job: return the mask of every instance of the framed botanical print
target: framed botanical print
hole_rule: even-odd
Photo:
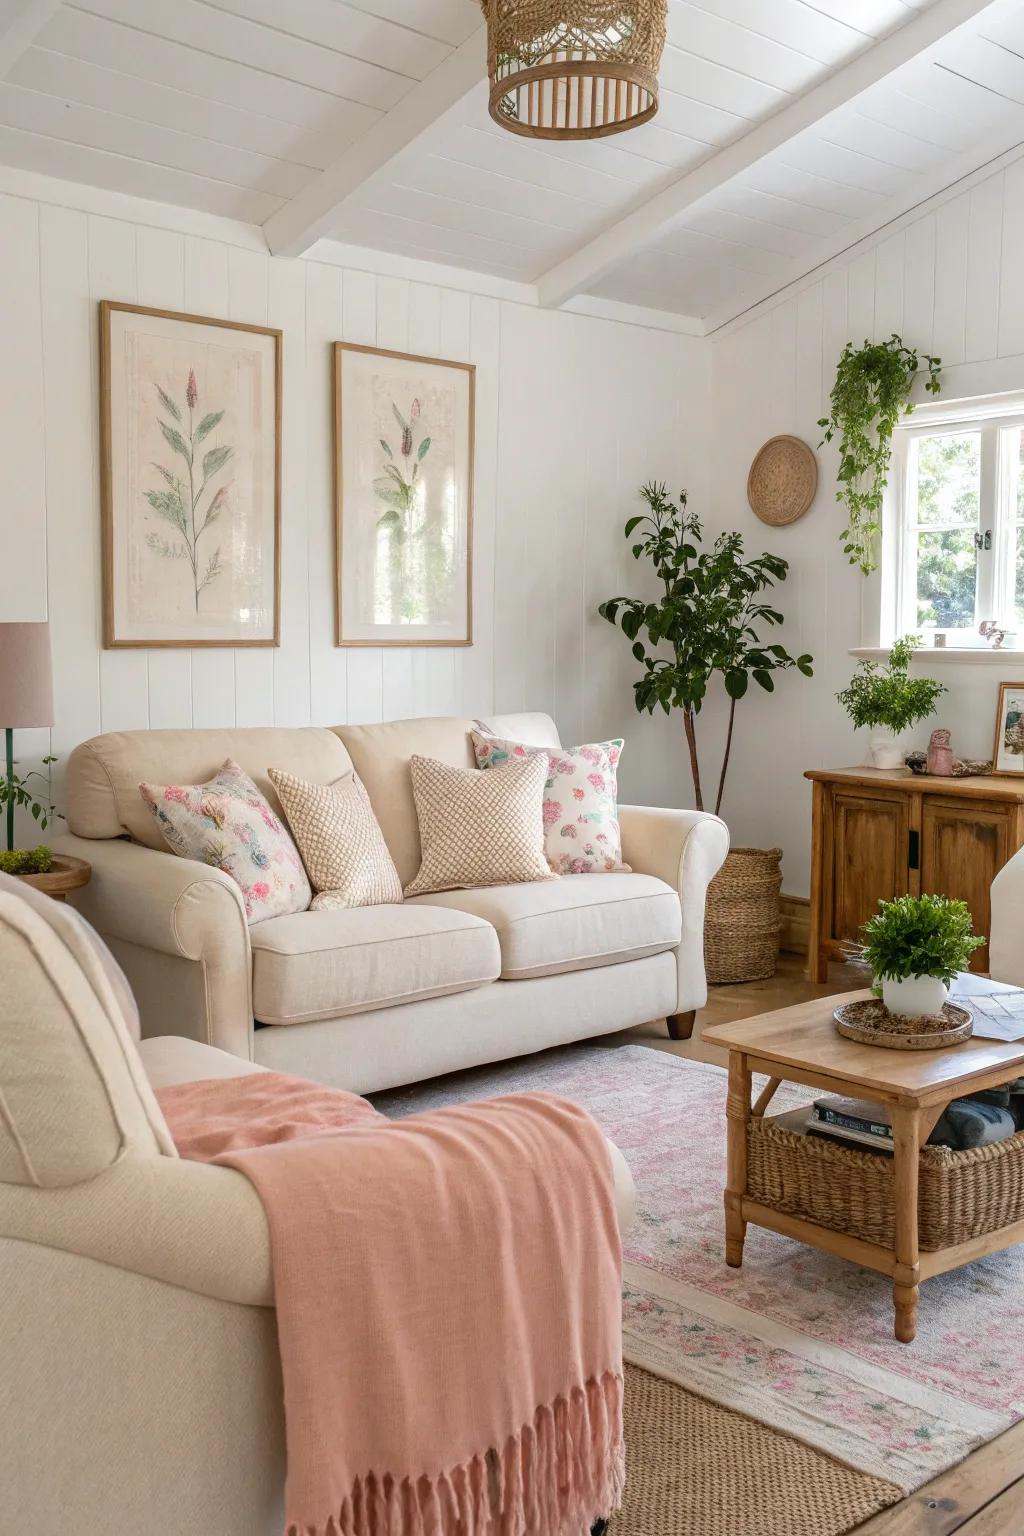
[[[1016,776],[1024,776],[1024,683],[1002,682],[999,688],[992,771],[997,774]]]
[[[335,344],[336,644],[343,646],[462,646],[472,644],[472,541],[475,369],[472,365],[342,343]]]
[[[280,639],[280,542],[282,337],[276,329],[105,301],[100,304],[101,442],[105,646],[274,646]]]

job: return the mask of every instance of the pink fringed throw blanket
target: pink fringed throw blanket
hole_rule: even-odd
[[[158,1096],[181,1155],[233,1165],[253,1182],[268,1212],[287,1429],[287,1536],[579,1536],[620,1503],[623,1473],[620,1246],[608,1149],[597,1126],[580,1107],[546,1094],[521,1095],[388,1121],[361,1098],[273,1072],[166,1088]]]

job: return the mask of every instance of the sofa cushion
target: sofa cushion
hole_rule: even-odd
[[[271,919],[252,928],[254,1018],[261,1023],[280,1025],[308,1022],[469,989],[497,979],[501,962],[497,935],[485,920],[467,912],[436,910],[406,903],[361,908],[318,910]]]
[[[501,978],[514,980],[618,963],[674,948],[681,940],[681,909],[677,892],[655,877],[629,873],[575,875],[552,881],[436,893],[414,898],[406,906],[441,906],[483,918],[496,929],[501,950]]]
[[[406,895],[554,878],[545,859],[542,802],[547,772],[547,753],[542,751],[505,763],[489,772],[455,767],[415,755],[410,766],[424,859],[418,873],[406,889]]]
[[[125,834],[153,849],[164,850],[166,846],[159,827],[139,793],[139,782],[193,784],[210,779],[229,756],[251,776],[278,815],[280,804],[267,774],[270,765],[320,783],[331,783],[352,769],[351,759],[335,732],[324,728],[256,727],[215,729],[145,730],[106,733],[78,745],[69,756],[65,789],[69,831],[83,838],[114,838]]]
[[[363,785],[354,770],[331,785],[316,784],[272,768],[269,775],[280,797],[316,894],[313,909],[364,907],[402,901],[402,885]]]
[[[431,757],[455,767],[470,769],[474,766],[469,734],[474,721],[457,717],[432,717],[367,725],[342,725],[334,727],[364,785],[404,887],[410,883],[420,868],[422,856],[409,765],[413,755]],[[495,716],[481,722],[498,735],[508,736],[540,746],[558,746],[558,734],[550,718],[541,714]]]
[[[230,758],[210,780],[196,785],[139,783],[140,796],[150,809],[170,849],[179,856],[216,868],[233,879],[241,890],[248,924],[252,925],[276,916],[303,911],[309,907],[312,893],[306,871],[290,833],[249,775]]]

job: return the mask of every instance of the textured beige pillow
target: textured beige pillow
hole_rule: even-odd
[[[555,879],[545,857],[542,803],[548,769],[547,756],[541,753],[485,771],[458,768],[434,759],[414,755],[411,759],[412,788],[419,821],[422,861],[420,871],[405,890],[406,897],[436,891]]]
[[[283,807],[316,894],[311,909],[358,907],[400,902],[404,899],[400,880],[365,789],[354,771],[330,784],[316,784],[272,768],[268,772]]]

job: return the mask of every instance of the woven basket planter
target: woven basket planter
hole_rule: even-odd
[[[751,1199],[778,1212],[799,1216],[828,1229],[891,1248],[894,1240],[894,1166],[892,1156],[848,1147],[823,1137],[801,1134],[766,1120],[752,1122],[748,1138],[748,1193]],[[921,1148],[919,1179],[919,1247],[930,1253],[996,1231],[1024,1218],[1024,1131],[1004,1141],[964,1152],[931,1145]]]
[[[710,983],[740,982],[771,977],[776,971],[780,931],[781,849],[733,848],[709,886],[706,900],[704,954],[707,979]]]

